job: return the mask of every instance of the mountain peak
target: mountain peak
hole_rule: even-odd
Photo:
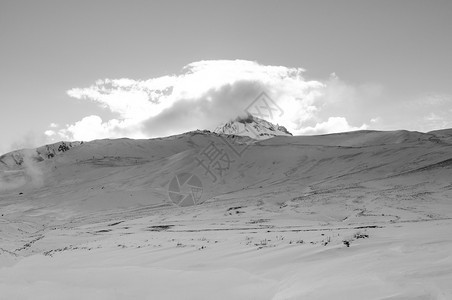
[[[260,118],[256,117],[251,114],[247,114],[246,116],[240,116],[235,119],[217,127],[214,132],[218,134],[227,134],[232,135],[247,136],[256,139],[261,140],[266,139],[277,136],[293,136],[284,126],[276,125]]]

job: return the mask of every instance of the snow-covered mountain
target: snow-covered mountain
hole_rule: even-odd
[[[74,147],[80,146],[84,142],[73,141],[75,142],[65,142],[63,141],[43,146],[33,149],[23,149],[10,152],[0,156],[0,170],[6,168],[12,168],[21,166],[28,161],[33,162],[39,162],[50,159],[69,150]]]
[[[442,130],[429,133],[402,131],[362,131],[316,136],[282,136],[256,141],[247,137],[217,134],[206,131],[197,131],[164,138],[144,140],[121,139],[86,142],[65,151],[57,144],[31,151],[35,158],[32,164],[20,163],[20,151],[2,156],[0,178],[0,299],[125,299],[351,299],[452,299],[452,234],[452,130]],[[196,200],[197,205],[183,206],[181,199]]]
[[[283,126],[273,124],[265,120],[254,116],[249,114],[244,117],[239,117],[224,124],[217,127],[214,131],[215,133],[220,134],[235,135],[252,137],[250,138],[261,140],[266,139],[277,136],[292,136],[292,134]]]

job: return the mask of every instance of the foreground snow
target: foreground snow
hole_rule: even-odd
[[[129,299],[354,299],[452,299],[452,256],[451,220],[436,221],[432,220],[394,224],[381,224],[382,228],[360,229],[360,225],[341,224],[294,226],[276,220],[257,225],[234,218],[213,221],[201,220],[190,226],[191,221],[177,222],[174,217],[153,216],[124,222],[115,226],[102,225],[82,226],[71,229],[56,229],[35,243],[33,247],[50,250],[19,260],[14,264],[0,269],[0,281],[1,299]],[[159,217],[174,225],[169,229],[154,229],[152,224],[163,224],[154,220]],[[351,241],[350,248],[343,245],[343,240]],[[198,216],[198,212],[192,211],[190,217]],[[353,236],[366,236],[370,238],[357,238]],[[245,212],[248,217],[253,212]]]
[[[398,132],[392,133],[363,132],[319,137],[284,137],[253,144],[244,139],[240,147],[250,145],[242,158],[237,158],[230,171],[216,182],[198,170],[203,183],[205,203],[197,206],[177,207],[167,199],[168,183],[175,174],[195,170],[191,159],[212,141],[221,142],[217,136],[201,134],[186,135],[163,140],[141,141],[122,140],[87,143],[39,165],[44,178],[42,187],[32,185],[2,192],[0,202],[0,299],[370,299],[452,299],[452,214],[451,151],[448,133],[440,140],[416,133]]]

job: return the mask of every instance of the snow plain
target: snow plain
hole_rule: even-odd
[[[0,299],[282,299],[452,299],[452,129],[429,133],[399,131],[387,132],[365,131],[310,137],[277,137],[263,141],[254,141],[246,137],[222,136],[205,132],[194,132],[162,139],[142,140],[102,140],[84,143],[52,158],[34,163],[31,173],[23,166],[0,163]],[[195,174],[203,182],[202,204],[184,207],[176,206],[168,197],[168,183],[181,172]],[[212,145],[229,155],[229,168],[215,178],[199,165],[199,161]]]

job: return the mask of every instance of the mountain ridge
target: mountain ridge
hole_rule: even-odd
[[[244,118],[237,117],[235,120],[227,122],[222,126],[218,126],[213,132],[208,130],[199,130],[191,131],[171,136],[146,139],[141,139],[147,141],[162,141],[180,138],[184,136],[201,134],[202,135],[219,135],[235,137],[235,142],[245,144],[249,144],[255,142],[262,142],[266,140],[275,138],[279,140],[287,138],[302,142],[308,145],[356,146],[370,146],[408,142],[413,143],[419,142],[424,143],[428,141],[437,143],[452,144],[452,129],[444,129],[425,132],[402,130],[385,131],[373,130],[361,130],[326,134],[312,135],[299,135],[295,136],[286,130],[284,126],[276,125],[264,120],[263,121],[280,129],[274,135],[263,133],[259,139],[252,132],[250,135],[237,133],[235,127],[230,130],[218,130],[231,127],[225,125],[240,123],[249,121],[248,117]],[[51,159],[60,155],[67,151],[85,144],[101,141],[107,141],[111,142],[125,140],[135,141],[135,139],[126,138],[108,139],[100,139],[87,142],[81,141],[62,141],[33,148],[19,149],[0,155],[0,169],[9,168],[20,167],[25,158],[29,159],[33,162],[39,162]],[[251,116],[254,120],[258,118]],[[256,123],[248,122],[251,125]]]
[[[8,167],[21,166],[24,162],[28,160],[32,162],[38,162],[53,158],[58,155],[67,151],[75,147],[82,145],[85,142],[77,141],[69,142],[65,141],[62,141],[51,144],[47,144],[36,148],[20,149],[8,152],[0,156],[0,171],[2,167]]]
[[[261,140],[271,138],[277,136],[293,136],[285,127],[278,124],[274,124],[270,122],[260,118],[256,117],[249,113],[248,115],[241,117],[240,116],[235,119],[218,126],[214,131],[214,133],[221,134],[226,134],[243,136],[247,136],[254,139]]]

